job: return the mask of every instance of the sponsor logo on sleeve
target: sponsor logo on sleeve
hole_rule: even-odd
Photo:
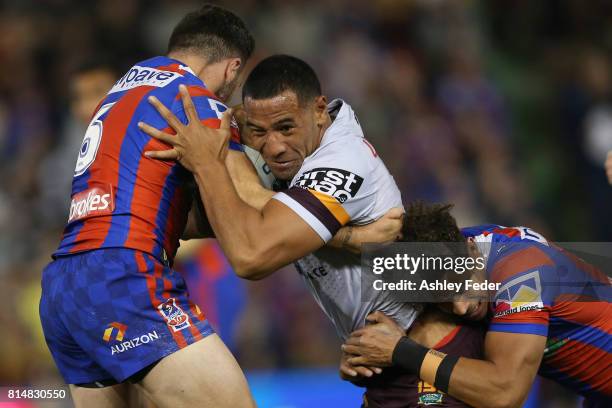
[[[170,298],[158,306],[158,309],[163,316],[166,320],[167,324],[172,328],[175,333],[191,326],[188,315],[186,314],[180,306],[176,304],[175,298]]]
[[[307,189],[312,189],[319,192],[332,196],[342,203],[355,196],[363,183],[364,179],[356,174],[342,169],[332,168],[316,168],[303,173],[293,185],[295,186]]]
[[[495,317],[500,317],[515,313],[527,311],[539,310],[543,310],[543,302],[541,297],[542,289],[538,271],[534,271],[511,280],[500,288],[495,297]]]

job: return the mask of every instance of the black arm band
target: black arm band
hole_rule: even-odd
[[[449,385],[451,375],[454,367],[458,361],[459,357],[455,356],[451,356],[447,355],[442,361],[439,366],[436,373],[434,385],[437,389],[447,393]]]
[[[415,342],[407,337],[402,337],[396,345],[392,355],[392,364],[402,368],[411,374],[419,375],[420,369],[423,361],[429,349]]]

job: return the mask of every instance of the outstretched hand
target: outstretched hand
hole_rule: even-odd
[[[193,172],[196,167],[215,161],[224,162],[228,149],[228,143],[231,136],[230,125],[233,110],[228,109],[224,112],[219,129],[213,129],[202,124],[192,100],[185,85],[180,85],[179,90],[187,120],[187,125],[183,124],[175,115],[154,96],[150,96],[148,100],[176,133],[175,135],[163,132],[143,122],[138,123],[139,128],[150,136],[172,147],[172,149],[157,151],[148,151],[144,153],[146,157],[162,160],[175,160],[179,162],[187,169]]]

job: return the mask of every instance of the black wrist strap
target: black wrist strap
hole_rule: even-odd
[[[446,355],[440,364],[436,373],[434,385],[437,389],[447,393],[449,385],[451,375],[454,367],[458,361],[459,357]]]
[[[423,361],[429,349],[404,336],[400,339],[395,348],[392,355],[392,363],[396,366],[400,367],[412,374],[419,375],[420,369]]]

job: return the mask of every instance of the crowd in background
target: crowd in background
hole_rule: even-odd
[[[428,0],[248,0],[220,2],[244,18],[258,42],[252,63],[273,53],[288,53],[307,60],[319,74],[326,96],[343,98],[355,109],[366,135],[392,172],[406,201],[419,199],[455,203],[454,213],[462,225],[493,223],[530,226],[555,241],[609,241],[612,230],[612,188],[607,184],[603,163],[612,143],[612,3],[574,0],[543,0],[536,2]],[[45,0],[0,1],[0,283],[0,328],[0,384],[48,383],[59,380],[40,331],[37,312],[41,271],[58,242],[67,216],[72,173],[91,107],[100,91],[102,95],[134,62],[164,53],[171,28],[187,12],[198,7],[199,2],[160,0]],[[294,270],[288,268],[267,281],[238,284],[243,302],[228,339],[244,369],[324,366],[336,365],[340,346],[331,327],[308,294]],[[215,251],[212,242],[194,251]]]

